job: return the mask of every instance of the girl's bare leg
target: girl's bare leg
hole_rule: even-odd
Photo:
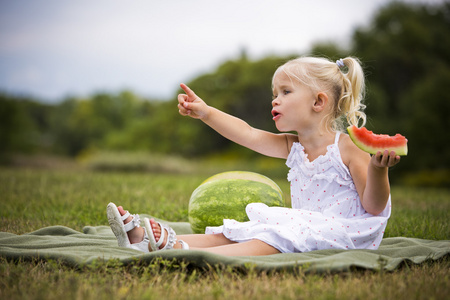
[[[177,239],[182,240],[187,243],[192,250],[199,250],[222,255],[231,256],[248,256],[267,255],[280,253],[277,249],[259,240],[255,240],[239,243],[229,240],[222,234],[191,234],[187,235],[177,235]],[[158,240],[160,236],[161,232],[159,224],[151,220],[152,228],[155,234],[155,239]],[[177,249],[181,248],[181,245],[177,243],[173,248]]]
[[[192,247],[189,249],[206,251],[206,252],[228,256],[253,256],[268,255],[280,253],[277,249],[259,240],[254,239],[246,242],[229,244],[220,246],[216,246],[207,248],[196,248]]]
[[[206,248],[226,245],[231,244],[235,244],[236,242],[231,241],[224,236],[225,235],[221,234],[195,234],[181,235],[177,235],[177,239],[182,240],[188,244],[189,244],[190,248]]]
[[[181,235],[177,236],[177,239],[185,241],[191,248],[202,248],[211,247],[229,244],[234,243],[226,238],[221,234],[214,234],[210,235],[202,234],[192,234],[190,235]],[[144,228],[140,227],[135,227],[127,233],[130,243],[138,243],[142,241],[144,237]],[[154,235],[156,241],[158,242],[161,236],[161,227],[155,220],[151,219],[150,222]],[[118,206],[119,213],[123,216],[126,212],[122,206]],[[181,244],[177,242],[174,246],[174,249],[181,249]],[[125,225],[132,220],[132,218],[130,215],[124,222]],[[166,242],[165,240],[160,247],[163,248]],[[153,251],[150,248],[149,251]]]
[[[189,235],[178,235],[177,239],[182,240],[190,246],[190,249],[196,250],[200,250],[212,253],[229,256],[246,256],[267,255],[280,253],[277,249],[259,240],[255,240],[239,243],[231,241],[222,234],[191,234]],[[144,234],[144,229],[141,227],[136,227],[127,233],[131,243],[137,243],[143,240]],[[152,219],[150,221],[156,242],[161,236],[161,228],[157,222]],[[122,216],[127,212],[120,206],[117,208]],[[176,249],[181,249],[181,243],[176,243],[173,248]],[[131,221],[131,216],[123,222],[126,224]],[[161,247],[162,249],[165,245],[165,240]],[[150,248],[149,251],[153,251]]]
[[[182,240],[188,244],[191,249],[198,248],[196,249],[202,248],[206,248],[225,245],[236,243],[229,240],[222,234],[189,234],[187,235],[177,235],[177,240]],[[161,228],[159,224],[155,220],[151,219],[150,222],[155,239],[158,242],[161,236]],[[181,249],[181,244],[177,242],[174,246],[174,249]],[[164,241],[160,248],[164,247],[166,241]]]

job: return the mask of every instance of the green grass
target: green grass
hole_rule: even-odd
[[[392,213],[385,232],[385,237],[405,236],[425,239],[442,240],[450,240],[450,224],[449,220],[450,204],[450,190],[446,189],[423,188],[403,187],[394,187],[392,189]]]
[[[450,291],[448,285],[450,264],[447,257],[436,263],[426,263],[419,266],[407,265],[393,272],[358,272],[338,274],[306,275],[300,270],[296,273],[256,273],[250,269],[245,272],[230,269],[192,270],[177,262],[157,261],[149,265],[120,266],[115,260],[79,269],[75,269],[54,261],[10,261],[0,258],[0,299],[166,299],[179,298],[202,299],[335,299],[445,299]],[[14,169],[2,168],[0,172],[0,230],[20,234],[33,231],[45,226],[64,225],[81,231],[84,225],[107,225],[105,214],[106,204],[111,201],[124,206],[132,212],[142,212],[173,221],[187,221],[187,212],[190,193],[209,175],[201,174],[164,174],[119,172],[105,173],[82,170],[58,170]],[[429,239],[450,239],[448,212],[450,208],[450,191],[445,189],[432,189],[405,187],[392,187],[392,215],[386,230],[386,237],[402,236]],[[287,196],[289,187],[285,178],[274,178]]]
[[[446,299],[448,295],[448,270],[450,265],[448,260],[419,266],[411,266],[391,273],[357,272],[344,274],[312,275],[281,273],[272,274],[249,272],[244,274],[229,270],[213,270],[201,272],[193,271],[189,272],[182,266],[176,268],[161,264],[129,268],[117,266],[112,263],[100,265],[82,270],[75,270],[52,261],[48,262],[37,261],[12,263],[0,260],[0,296],[4,299],[119,299],[320,299]]]
[[[199,176],[185,175],[156,175],[145,173],[99,173],[84,171],[47,171],[3,169],[0,173],[0,191],[2,207],[1,214],[1,230],[16,233],[25,233],[46,226],[61,224],[79,230],[86,225],[108,225],[105,215],[106,206],[110,201],[124,206],[132,212],[145,212],[155,216],[175,221],[187,220],[187,210],[190,193],[204,178]]]

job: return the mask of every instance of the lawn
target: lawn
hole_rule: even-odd
[[[10,261],[0,258],[0,299],[167,299],[178,298],[201,299],[301,299],[305,298],[322,299],[445,299],[449,293],[449,262],[448,257],[437,262],[405,266],[391,273],[366,271],[339,274],[307,275],[300,270],[295,273],[258,273],[250,269],[245,272],[228,269],[193,270],[176,262],[157,261],[149,265],[121,266],[118,262],[111,261],[79,269],[74,269],[54,261]],[[107,225],[105,210],[106,204],[111,201],[124,206],[134,213],[146,213],[172,221],[187,221],[187,212],[190,193],[208,176],[204,174],[134,173],[130,172],[95,172],[84,169],[50,170],[1,168],[0,173],[0,230],[20,234],[26,233],[46,226],[64,225],[80,231],[86,225]],[[392,190],[393,212],[384,237],[406,236],[427,239],[450,239],[448,212],[450,208],[450,191],[446,189],[431,189],[394,186]],[[287,195],[289,187],[285,178],[273,178]]]

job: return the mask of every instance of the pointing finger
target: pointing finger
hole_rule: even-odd
[[[186,84],[182,83],[181,82],[180,86],[185,92],[186,93],[188,97],[193,99],[197,98],[197,96]]]

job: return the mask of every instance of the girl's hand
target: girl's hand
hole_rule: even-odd
[[[178,105],[179,113],[184,116],[189,116],[196,119],[204,119],[207,115],[209,111],[209,106],[200,98],[186,85],[182,83],[180,86],[185,92],[187,94],[178,94],[178,100],[179,104]]]
[[[400,162],[400,156],[396,155],[394,151],[389,152],[388,150],[385,150],[383,154],[380,150],[376,153],[378,154],[372,156],[371,159],[371,164],[376,167],[381,168],[391,167],[394,166]]]

